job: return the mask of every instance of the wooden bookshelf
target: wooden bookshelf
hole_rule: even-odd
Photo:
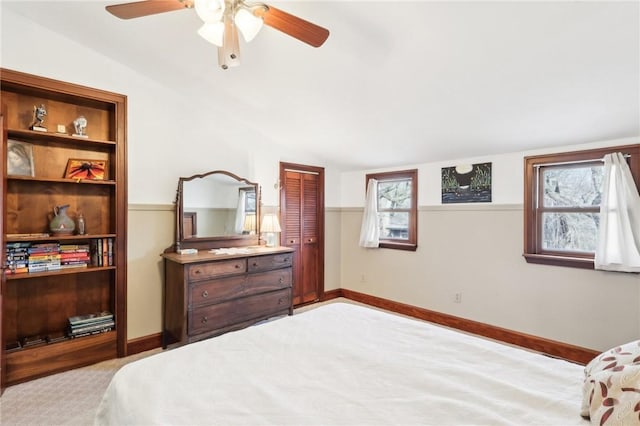
[[[1,228],[3,269],[0,298],[0,383],[2,387],[119,356],[126,356],[126,217],[127,212],[126,129],[126,96],[96,89],[5,69],[0,69],[2,140],[2,224]],[[111,265],[89,265],[85,267],[29,273],[8,273],[6,258],[7,244],[22,242],[38,243],[85,244],[101,239],[111,239],[113,243],[113,260]],[[44,336],[66,331],[68,317],[106,310],[113,312],[116,326],[113,331],[8,351],[7,344],[32,336]],[[54,206],[69,205],[68,214],[74,221],[81,212],[86,220],[87,234],[56,236],[48,232]],[[65,174],[68,159],[106,161],[107,166],[101,180],[66,178]],[[8,162],[9,140],[28,145],[33,154],[32,174],[12,174]],[[45,105],[47,113],[43,124],[47,132],[31,130],[34,106]],[[73,121],[81,115],[87,119],[86,137],[74,136]],[[64,126],[65,133],[59,133],[58,125]]]

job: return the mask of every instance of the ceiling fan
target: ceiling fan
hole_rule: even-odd
[[[242,34],[245,41],[250,42],[265,24],[314,47],[319,47],[325,42],[329,35],[329,30],[276,8],[263,3],[250,3],[243,0],[146,0],[107,6],[106,10],[115,16],[122,19],[129,19],[188,8],[194,8],[199,17],[204,21],[204,25],[198,30],[198,34],[218,47],[218,62],[222,69],[240,65],[240,57],[238,31]]]

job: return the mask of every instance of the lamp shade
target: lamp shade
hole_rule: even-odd
[[[223,47],[223,39],[225,27],[224,23],[220,22],[213,23],[206,23],[198,30],[198,34],[206,40],[211,43],[219,47]]]
[[[263,20],[256,16],[246,9],[240,8],[236,13],[234,20],[236,25],[242,34],[246,42],[250,42],[259,32],[263,25]]]
[[[249,213],[245,215],[245,217],[243,225],[243,232],[245,233],[252,234],[256,232],[256,217],[255,213]]]
[[[264,233],[272,233],[281,232],[279,221],[277,215],[273,214],[265,214],[261,222],[261,227],[260,231]]]
[[[225,4],[224,0],[195,0],[194,7],[198,16],[205,22],[210,23],[221,20],[224,13],[225,8]]]

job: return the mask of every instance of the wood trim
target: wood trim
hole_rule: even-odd
[[[537,351],[550,356],[560,358],[585,365],[601,352],[568,344],[523,333],[507,329],[430,310],[361,293],[346,289],[341,289],[340,294],[345,298],[383,309],[474,334]]]
[[[524,195],[523,212],[523,256],[528,263],[541,264],[589,269],[594,269],[593,256],[581,258],[574,253],[566,256],[562,253],[544,252],[540,246],[541,224],[536,213],[536,201],[538,197],[536,190],[537,185],[535,167],[541,165],[578,161],[577,162],[602,159],[607,153],[620,152],[630,156],[629,165],[636,186],[640,188],[640,144],[631,145],[606,147],[586,150],[529,156],[525,157],[523,162],[524,168],[523,191]]]
[[[408,240],[392,239],[380,238],[379,248],[395,249],[400,250],[413,251],[417,251],[418,235],[418,199],[418,169],[405,170],[366,174],[365,179],[365,197],[368,186],[369,179],[374,179],[381,181],[399,179],[411,179],[411,205],[409,209]]]
[[[342,289],[335,289],[333,290],[325,291],[322,295],[319,301],[322,302],[342,297],[344,297],[343,294]]]
[[[128,356],[133,355],[150,350],[158,348],[162,346],[162,333],[155,333],[155,334],[144,336],[127,341],[127,352]]]

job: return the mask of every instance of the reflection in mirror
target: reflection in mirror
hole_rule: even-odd
[[[179,216],[178,231],[176,244],[178,248],[186,242],[199,242],[203,240],[252,239],[247,245],[258,243],[259,209],[259,188],[257,184],[225,171],[216,171],[180,179],[177,200],[177,208]],[[241,241],[230,245],[234,246],[243,245]]]

